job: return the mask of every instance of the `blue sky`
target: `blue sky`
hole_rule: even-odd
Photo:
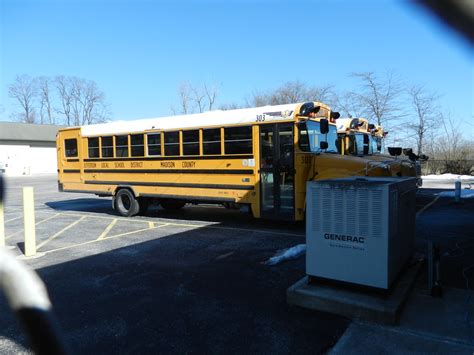
[[[347,75],[352,72],[373,71],[382,76],[387,69],[393,69],[410,84],[423,84],[442,95],[441,102],[464,121],[474,132],[473,113],[473,63],[471,50],[466,42],[423,10],[408,2],[382,1],[154,1],[104,1],[0,0],[0,104],[5,108],[1,117],[6,120],[14,110],[13,101],[7,96],[7,88],[17,74],[56,76],[61,74],[93,79],[105,93],[114,119],[129,119],[170,115],[170,106],[177,103],[177,87],[182,81],[216,83],[220,86],[219,103],[240,103],[254,91],[265,91],[289,80],[300,80],[312,85],[330,84],[342,90],[355,88],[355,81]]]

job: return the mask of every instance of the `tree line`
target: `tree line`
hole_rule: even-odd
[[[19,110],[11,115],[15,121],[26,123],[51,124],[61,124],[69,126],[77,126],[103,122],[109,117],[104,92],[100,90],[94,81],[73,76],[63,76],[49,77],[45,76],[33,77],[26,75],[18,75],[12,84],[8,86],[9,97],[15,101]]]

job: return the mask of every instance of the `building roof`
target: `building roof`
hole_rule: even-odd
[[[33,124],[10,122],[0,122],[0,141],[4,140],[13,141],[26,141],[49,142],[55,142],[57,133],[59,129],[65,126],[53,125],[47,125]]]

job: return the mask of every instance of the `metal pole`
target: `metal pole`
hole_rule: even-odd
[[[23,198],[24,220],[24,238],[25,240],[24,245],[25,257],[34,256],[36,253],[36,247],[35,224],[34,196],[33,187],[23,187]]]
[[[456,181],[455,184],[455,202],[460,202],[461,194],[461,181]]]

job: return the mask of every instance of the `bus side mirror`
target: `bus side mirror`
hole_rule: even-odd
[[[320,144],[320,149],[322,150],[326,150],[328,147],[328,142],[324,141],[321,141]]]
[[[320,122],[320,130],[321,134],[327,134],[329,131],[329,123],[327,119],[321,119]]]
[[[338,112],[331,112],[330,114],[330,118],[334,119],[335,120],[339,118],[340,117],[340,113]]]

